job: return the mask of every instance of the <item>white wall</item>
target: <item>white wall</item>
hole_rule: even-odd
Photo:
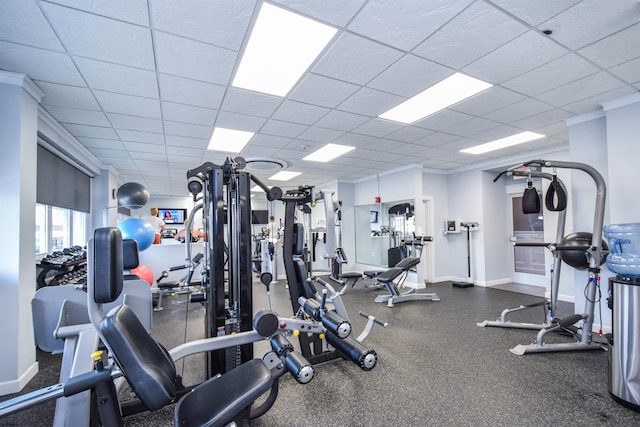
[[[6,215],[3,234],[3,254],[0,258],[0,322],[3,326],[0,331],[0,395],[17,392],[39,371],[36,359],[31,310],[31,301],[36,289],[35,260],[35,238],[36,171],[34,160],[37,156],[37,109],[42,93],[26,76],[20,74],[0,72],[0,139],[3,143],[3,165],[0,169],[1,202],[10,215]]]
[[[493,182],[496,174],[485,172],[481,174],[482,179],[483,199],[482,222],[480,226],[482,233],[478,230],[477,235],[482,237],[481,246],[476,258],[478,263],[484,265],[484,281],[486,285],[508,282],[513,270],[513,266],[504,261],[509,259],[509,252],[514,252],[504,235],[505,228],[504,224],[508,223],[510,212],[506,209],[507,203],[507,195],[504,190],[504,186]]]
[[[428,197],[432,200],[433,216],[433,228],[430,232],[433,238],[433,242],[428,244],[431,248],[433,254],[432,275],[433,281],[439,281],[443,278],[449,276],[450,260],[448,255],[449,249],[449,240],[443,233],[444,228],[443,225],[448,213],[448,180],[446,175],[442,174],[426,173],[422,173],[422,197]]]
[[[607,153],[606,130],[606,119],[603,114],[598,114],[598,117],[589,120],[578,122],[573,122],[569,126],[569,132],[571,161],[587,164],[598,170],[607,179]],[[571,171],[571,180],[570,200],[572,211],[573,227],[565,233],[580,231],[593,232],[594,222],[596,187],[592,178],[583,171]],[[576,314],[584,311],[586,301],[584,295],[584,290],[588,282],[588,272],[584,270],[579,270],[563,265],[563,269],[573,270],[575,308]],[[603,317],[603,321],[606,325],[610,325],[609,311],[605,302],[600,301],[602,312],[606,313]],[[605,280],[602,287],[603,295],[606,295],[607,285]],[[599,309],[596,304],[595,314],[599,314]],[[607,222],[605,210],[605,223]]]
[[[484,266],[480,266],[477,262],[485,260],[481,253],[484,239],[485,227],[484,220],[482,216],[483,206],[482,170],[472,170],[448,175],[448,187],[449,193],[448,218],[480,223],[479,230],[471,233],[472,272],[475,281],[485,282]],[[466,232],[458,234],[447,234],[447,239],[449,243],[449,249],[448,254],[450,261],[449,275],[456,280],[462,280],[468,278],[467,265],[467,241]]]
[[[610,222],[615,224],[636,222],[640,222],[640,197],[637,197],[639,177],[638,159],[640,159],[640,95],[637,93],[606,105],[605,103],[606,122],[607,171],[609,184],[608,189],[608,197]]]

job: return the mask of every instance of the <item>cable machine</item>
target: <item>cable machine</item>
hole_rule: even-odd
[[[253,313],[252,300],[252,252],[250,186],[252,181],[265,191],[269,201],[278,199],[283,192],[277,187],[270,189],[254,176],[242,170],[247,163],[241,156],[234,159],[228,157],[223,165],[218,165],[208,162],[187,172],[188,188],[196,201],[201,193],[205,238],[203,277],[204,297],[206,310],[205,321],[205,337],[208,338],[252,330]],[[207,353],[206,370],[208,378],[218,374],[222,374],[253,358],[253,344],[245,344]]]

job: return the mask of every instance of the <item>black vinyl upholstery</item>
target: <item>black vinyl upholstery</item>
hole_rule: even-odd
[[[259,396],[269,390],[273,381],[270,371],[260,359],[252,359],[220,377],[211,379],[195,388],[181,399],[175,410],[175,425],[183,427],[202,426],[221,426],[230,422],[247,407]]]
[[[300,292],[301,295],[308,299],[312,299],[315,297],[316,291],[315,287],[312,285],[308,279],[308,272],[306,266],[304,262],[301,258],[294,258],[294,263],[295,271],[296,275],[301,287]]]
[[[108,227],[95,230],[93,242],[94,246],[93,264],[94,296],[94,301],[99,304],[114,302],[122,292],[123,284],[123,251],[122,236],[120,230],[115,227]]]
[[[295,223],[294,226],[293,252],[293,256],[299,256],[303,255],[304,247],[304,228],[303,224]]]
[[[387,270],[381,274],[376,277],[377,281],[383,283],[389,283],[391,282],[397,277],[405,271],[401,268],[397,267],[392,267]]]
[[[406,257],[396,264],[394,267],[400,268],[405,271],[406,271],[420,263],[420,258],[416,257]]]
[[[123,270],[129,270],[137,268],[139,265],[139,259],[137,242],[132,239],[123,239]]]
[[[100,330],[112,353],[132,388],[143,403],[151,410],[156,410],[173,401],[176,392],[174,383],[176,375],[174,363],[167,351],[149,335],[133,311],[124,304],[111,310],[101,323]]]

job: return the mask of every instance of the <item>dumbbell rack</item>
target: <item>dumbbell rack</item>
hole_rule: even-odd
[[[62,251],[56,252],[46,256],[36,264],[36,271],[37,275],[36,279],[37,285],[37,289],[47,286],[68,285],[84,285],[86,282],[86,253],[83,248],[77,246],[70,248],[66,248]]]

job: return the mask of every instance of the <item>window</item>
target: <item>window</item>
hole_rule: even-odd
[[[74,245],[82,246],[86,246],[86,229],[87,213],[43,204],[36,204],[36,231],[35,235],[36,243],[36,255],[43,255],[50,252],[59,251]]]

